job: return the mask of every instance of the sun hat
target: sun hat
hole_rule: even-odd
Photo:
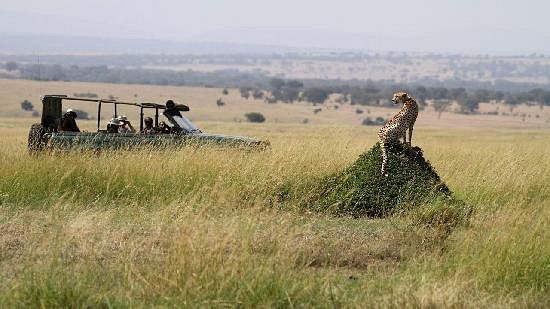
[[[120,121],[118,118],[112,118],[109,122],[108,124],[115,125],[119,126],[122,125],[121,119]]]
[[[73,115],[74,118],[77,118],[77,114],[76,113],[73,109],[69,108],[68,110],[67,108],[66,114],[70,114]]]

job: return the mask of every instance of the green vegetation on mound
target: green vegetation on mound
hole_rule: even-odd
[[[360,155],[353,165],[342,172],[331,176],[324,180],[319,189],[315,194],[313,205],[316,210],[325,211],[335,214],[342,214],[356,216],[380,217],[393,213],[397,210],[407,209],[420,203],[426,203],[441,199],[451,199],[451,191],[441,180],[428,161],[423,158],[422,150],[418,147],[412,147],[399,143],[388,145],[388,176],[384,176],[381,172],[382,152],[378,143],[368,151]]]

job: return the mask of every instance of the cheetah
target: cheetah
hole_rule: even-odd
[[[405,144],[411,144],[413,128],[415,122],[418,115],[418,106],[416,100],[404,92],[397,92],[393,95],[392,102],[396,104],[402,103],[403,105],[400,111],[387,121],[387,123],[379,130],[378,135],[379,143],[382,150],[382,158],[383,156],[381,171],[384,176],[389,176],[385,170],[388,159],[386,146],[390,143],[399,141],[402,137]],[[407,129],[408,129],[409,138],[407,143],[406,134]]]

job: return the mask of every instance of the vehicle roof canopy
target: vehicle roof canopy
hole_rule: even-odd
[[[63,100],[78,101],[87,102],[102,103],[122,105],[127,105],[146,108],[151,108],[166,109],[166,106],[163,104],[151,102],[137,102],[121,101],[113,99],[100,99],[102,98],[95,99],[87,98],[71,97],[64,95],[45,95],[41,97],[43,103],[50,102],[55,102],[57,98],[59,101]],[[186,106],[188,112],[189,108],[185,105],[178,105],[181,106]]]
[[[42,120],[42,125],[49,130],[56,130],[62,115],[62,101],[71,101],[90,102],[98,104],[98,129],[99,131],[100,124],[101,104],[113,104],[115,109],[115,117],[117,113],[116,105],[134,106],[141,109],[140,118],[140,129],[143,129],[143,109],[156,109],[155,121],[158,125],[158,110],[165,110],[166,112],[173,111],[181,111],[185,112],[190,110],[188,105],[178,104],[171,108],[167,108],[166,104],[161,104],[153,102],[137,102],[121,101],[113,99],[96,99],[75,97],[71,97],[64,95],[45,95],[41,97],[43,105]],[[169,119],[172,123],[172,117],[164,113]]]

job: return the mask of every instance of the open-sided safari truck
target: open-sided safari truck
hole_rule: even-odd
[[[52,149],[82,150],[127,149],[138,147],[157,148],[171,146],[176,146],[212,144],[263,149],[269,146],[269,142],[265,142],[248,137],[203,133],[188,119],[181,113],[189,111],[189,107],[185,105],[177,105],[170,101],[166,104],[127,102],[116,100],[77,98],[60,95],[44,95],[42,99],[43,108],[41,122],[31,126],[28,139],[28,147],[31,152]],[[63,105],[64,101],[79,101],[97,105],[97,132],[69,132],[59,130],[63,115]],[[101,127],[101,111],[107,106],[112,107],[116,119],[119,106],[131,106],[136,108],[139,113],[139,131],[136,127],[136,133],[110,133]],[[153,116],[155,128],[159,128],[159,116],[164,116],[172,126],[168,125],[161,130],[154,130],[144,133],[144,116],[146,111]]]

